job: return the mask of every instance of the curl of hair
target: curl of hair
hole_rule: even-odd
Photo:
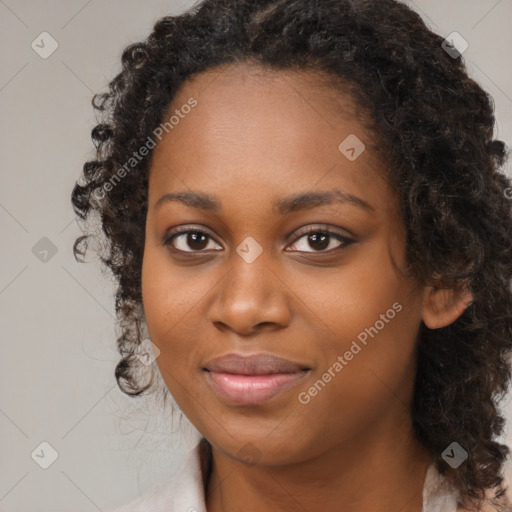
[[[419,283],[470,290],[474,299],[454,324],[433,331],[421,323],[417,349],[417,373],[411,412],[416,435],[431,454],[438,468],[459,491],[462,505],[481,504],[485,490],[503,485],[502,469],[510,448],[494,440],[503,432],[504,420],[498,408],[510,381],[509,357],[512,346],[512,183],[501,170],[508,152],[503,142],[493,139],[495,118],[492,98],[468,76],[461,56],[454,59],[442,49],[443,38],[427,29],[419,15],[395,0],[205,0],[179,16],[166,16],[157,21],[151,34],[144,41],[129,45],[122,53],[122,69],[109,84],[108,92],[95,95],[91,104],[104,117],[91,133],[96,149],[95,159],[83,165],[83,184],[75,183],[71,204],[82,221],[95,211],[101,215],[101,227],[109,243],[108,254],[100,259],[118,280],[115,307],[123,332],[116,341],[122,358],[114,372],[120,388],[132,397],[144,393],[151,384],[139,382],[140,365],[133,352],[141,342],[142,309],[141,274],[147,204],[147,186],[152,154],[138,162],[130,160],[163,119],[179,87],[196,73],[235,63],[252,63],[271,70],[310,70],[347,90],[369,115],[389,177],[400,196],[401,211],[407,232],[407,274]],[[451,470],[440,455],[455,440],[470,454],[458,470]],[[131,170],[119,181],[117,172],[129,162]],[[83,236],[72,246],[76,258]]]

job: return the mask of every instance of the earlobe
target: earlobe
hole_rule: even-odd
[[[424,295],[422,320],[429,329],[436,329],[441,328],[451,324],[459,317],[473,300],[473,296],[469,290],[464,290],[458,293],[454,290],[450,288],[441,288],[433,286],[426,286]]]

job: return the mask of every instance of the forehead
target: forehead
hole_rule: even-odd
[[[375,143],[371,130],[366,127],[364,113],[351,96],[320,76],[305,71],[275,70],[247,64],[232,64],[209,70],[194,76],[182,85],[164,117],[164,121],[174,113],[179,114],[179,122],[163,136],[154,151],[149,188],[150,202],[156,202],[156,193],[186,188],[207,190],[215,194],[236,189],[239,195],[256,196],[271,195],[287,195],[291,188],[312,190],[333,187],[340,188],[378,202],[389,202],[391,191],[383,178],[383,164],[372,149]],[[349,159],[345,151],[347,144],[362,152],[355,160]],[[181,109],[192,97],[198,104],[192,109]]]

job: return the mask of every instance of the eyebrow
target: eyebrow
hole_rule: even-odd
[[[335,202],[352,205],[359,207],[370,212],[375,212],[375,210],[369,203],[354,195],[340,190],[334,190],[319,192],[301,192],[275,201],[272,206],[281,216],[301,210],[309,209],[324,205],[331,204]],[[176,193],[167,193],[158,199],[153,208],[155,210],[159,209],[163,205],[173,201],[177,201],[189,206],[207,211],[218,212],[222,208],[221,203],[218,199],[208,194],[197,192],[178,192]]]

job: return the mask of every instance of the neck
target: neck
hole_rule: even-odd
[[[283,511],[318,512],[328,510],[342,510],[346,512],[397,510],[404,512],[420,512],[422,508],[425,477],[431,459],[424,447],[415,439],[410,423],[404,432],[403,422],[400,429],[391,429],[388,437],[382,437],[382,432],[370,436],[368,432],[363,432],[315,457],[301,462],[284,466],[249,466],[224,455],[203,441],[203,454],[206,459],[211,449],[211,465],[204,459],[205,494],[208,512],[229,512],[243,510],[249,512]]]

